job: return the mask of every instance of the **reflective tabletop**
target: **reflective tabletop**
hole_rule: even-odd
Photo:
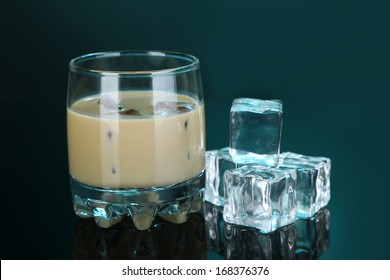
[[[156,219],[150,229],[143,231],[137,230],[130,219],[125,219],[120,223],[108,229],[98,227],[92,219],[76,219],[73,241],[72,254],[73,259],[200,259],[238,259],[242,260],[249,259],[267,260],[286,259],[317,259],[330,248],[329,228],[330,224],[330,212],[327,208],[323,209],[310,219],[298,220],[293,224],[279,229],[270,234],[264,234],[253,228],[225,223],[222,218],[221,208],[206,202],[203,210],[199,213],[191,213],[187,222],[183,224],[173,224],[159,218]]]

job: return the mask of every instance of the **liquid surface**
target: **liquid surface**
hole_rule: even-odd
[[[204,116],[204,106],[187,96],[163,92],[137,92],[131,91],[105,94],[86,97],[75,102],[67,111],[69,165],[71,175],[80,182],[94,187],[109,188],[135,188],[164,186],[185,181],[194,177],[204,170],[205,137]]]

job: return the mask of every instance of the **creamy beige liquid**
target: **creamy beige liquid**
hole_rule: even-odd
[[[106,93],[103,98],[97,95],[78,100],[67,111],[68,141],[69,165],[71,175],[80,182],[91,186],[105,188],[137,188],[159,186],[164,186],[185,181],[194,177],[203,171],[205,165],[204,161],[205,145],[204,107],[196,101],[186,96],[160,92],[132,92]],[[165,104],[176,104],[173,107]],[[118,113],[119,109],[125,113]]]

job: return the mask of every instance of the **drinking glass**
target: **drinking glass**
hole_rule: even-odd
[[[67,105],[67,127],[70,182],[75,213],[80,217],[93,217],[99,227],[109,227],[129,215],[138,229],[148,229],[156,214],[171,222],[178,223],[185,222],[189,213],[200,207],[200,194],[204,186],[205,152],[205,134],[204,105],[199,60],[192,55],[166,51],[115,51],[89,54],[78,57],[70,61],[69,70]]]

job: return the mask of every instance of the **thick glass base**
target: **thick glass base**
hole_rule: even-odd
[[[205,183],[204,172],[187,181],[178,184],[161,187],[123,189],[105,189],[88,186],[79,182],[70,175],[70,180],[74,209],[76,215],[82,218],[94,218],[97,225],[106,229],[119,222],[126,216],[130,216],[133,221],[136,228],[140,230],[145,230],[150,227],[156,215],[172,223],[179,224],[186,222],[190,212],[198,212],[202,207],[202,198],[201,198]]]

